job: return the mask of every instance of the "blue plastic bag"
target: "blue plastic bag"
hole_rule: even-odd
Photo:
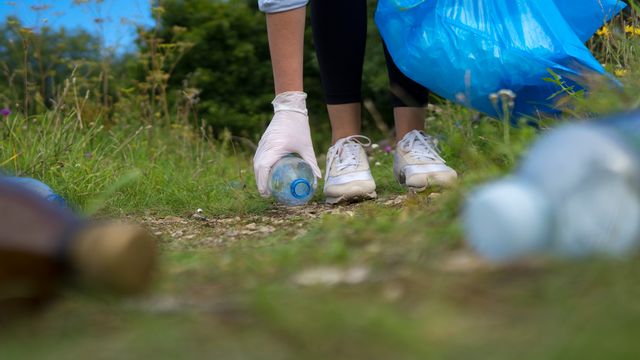
[[[408,76],[443,97],[455,102],[472,107],[493,116],[501,115],[499,109],[489,96],[505,88],[516,93],[514,113],[518,115],[534,115],[538,112],[555,113],[551,96],[560,90],[558,86],[542,80],[549,75],[549,70],[561,76],[566,85],[581,89],[580,85],[588,76],[605,75],[605,70],[589,51],[571,26],[576,27],[581,20],[575,16],[571,25],[567,22],[553,0],[379,0],[376,15],[376,23],[397,66]],[[581,27],[585,34],[601,25],[601,21],[589,27]],[[565,12],[570,12],[571,6],[562,5]],[[584,11],[584,3],[573,7]],[[568,3],[593,0],[564,0]]]
[[[619,0],[555,0],[556,6],[569,25],[583,42],[585,42],[592,37],[596,30],[602,26],[627,6],[623,1]]]

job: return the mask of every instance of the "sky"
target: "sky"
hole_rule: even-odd
[[[105,0],[101,1],[91,0],[0,0],[0,22],[4,22],[8,16],[17,16],[25,27],[35,28],[46,25],[56,28],[61,27],[72,29],[82,28],[94,34],[100,34],[100,27],[95,19],[103,19],[102,24],[104,30],[105,42],[106,47],[114,47],[117,53],[123,53],[134,48],[133,42],[135,38],[135,24],[152,25],[150,0]]]

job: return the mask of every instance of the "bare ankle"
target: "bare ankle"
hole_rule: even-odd
[[[396,132],[396,141],[400,141],[408,133],[414,130],[424,131],[425,125],[425,108],[402,107],[398,107],[394,109],[395,126]]]

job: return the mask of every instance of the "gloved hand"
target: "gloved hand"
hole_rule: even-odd
[[[268,187],[268,179],[271,168],[278,160],[291,153],[297,154],[311,166],[316,177],[321,178],[321,172],[318,166],[311,139],[308,114],[306,107],[306,93],[300,92],[286,92],[277,95],[272,103],[274,107],[274,117],[260,140],[253,162],[256,181],[260,194],[264,197],[270,196],[270,191]]]

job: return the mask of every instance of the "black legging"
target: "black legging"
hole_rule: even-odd
[[[361,102],[362,98],[361,92],[362,76],[367,34],[367,0],[311,0],[311,18],[314,43],[320,67],[321,79],[327,104],[334,105]],[[384,49],[390,83],[392,107],[418,107],[427,105],[429,91],[427,89],[405,76],[397,67],[391,58],[385,45]]]

